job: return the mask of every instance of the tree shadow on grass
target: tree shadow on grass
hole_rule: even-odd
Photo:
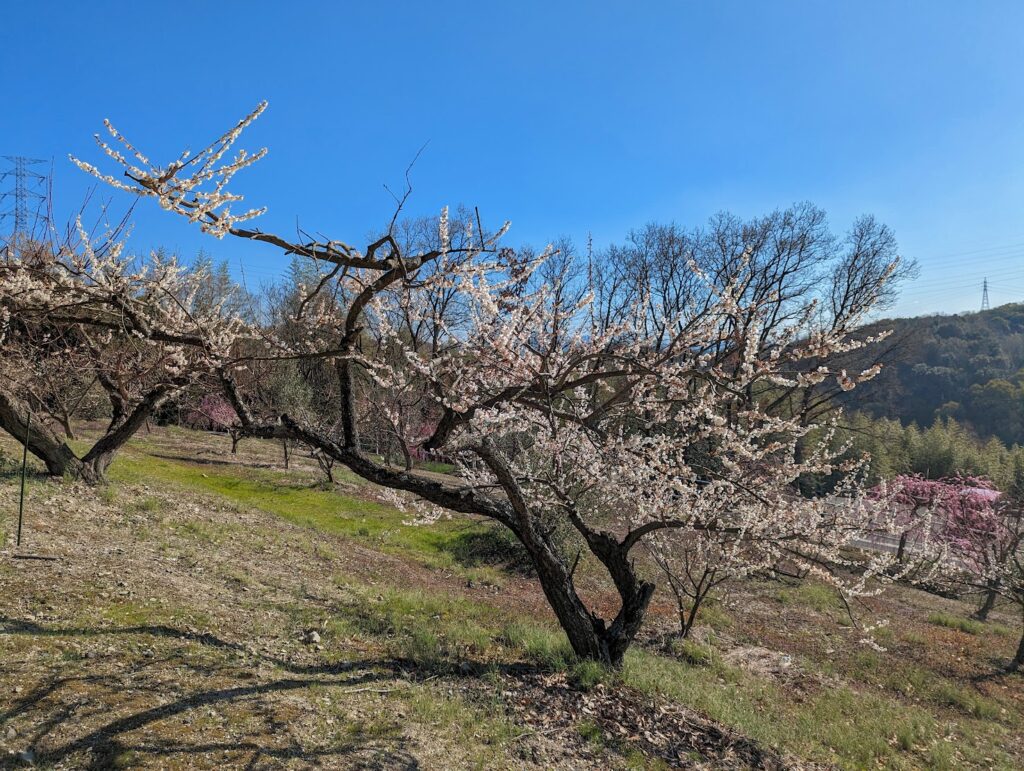
[[[251,459],[235,460],[207,457],[201,457],[197,455],[188,456],[181,454],[158,452],[148,453],[151,457],[166,460],[193,465],[217,466],[227,468],[249,468],[265,470],[285,470],[282,465],[263,461],[256,461]]]
[[[2,458],[0,458],[0,483],[11,482],[16,484],[20,483],[22,470],[20,460],[16,464],[11,462],[4,463]],[[44,481],[55,478],[44,469],[38,468],[34,464],[28,466],[26,472],[26,481],[30,483]]]
[[[487,525],[482,529],[467,529],[451,537],[442,546],[458,564],[464,567],[474,567],[487,566],[496,567],[519,575],[530,576],[534,574],[533,564],[526,550],[510,531],[501,526]]]
[[[238,703],[272,695],[324,686],[343,686],[355,688],[393,678],[391,673],[367,672],[341,680],[333,678],[285,678],[257,684],[199,691],[182,698],[132,713],[106,723],[83,735],[54,748],[39,753],[37,760],[44,764],[59,764],[81,753],[88,753],[91,759],[87,768],[97,769],[114,767],[137,756],[192,756],[216,754],[233,757],[239,762],[247,755],[248,767],[253,767],[262,759],[300,758],[306,760],[348,757],[366,768],[367,754],[375,755],[378,748],[370,747],[353,737],[325,747],[304,747],[292,737],[282,746],[261,743],[252,739],[218,742],[188,742],[188,737],[127,739],[125,735],[146,729],[155,724],[199,709]],[[415,768],[418,764],[405,747],[406,741],[400,738],[390,742],[385,751],[390,763],[377,767],[398,768]],[[266,736],[280,736],[284,725],[267,710],[258,716]],[[66,709],[63,714],[44,723],[42,731],[37,730],[34,738],[37,743],[46,733],[55,729],[61,718],[68,719],[74,716],[74,709]],[[203,731],[194,732],[201,739]]]
[[[405,719],[399,724],[390,705],[357,700],[437,679],[475,681],[467,690],[493,697],[494,676],[538,709],[566,718],[557,729],[566,743],[582,743],[571,717],[581,701],[576,686],[565,678],[552,677],[549,669],[528,664],[440,660],[432,664],[400,658],[369,658],[341,663],[297,664],[211,635],[162,625],[140,625],[112,628],[59,628],[0,616],[0,635],[23,635],[35,639],[116,636],[148,636],[192,642],[210,650],[205,654],[179,649],[161,657],[135,657],[131,649],[120,650],[118,659],[72,660],[43,679],[0,714],[0,743],[7,725],[19,726],[18,742],[36,764],[97,769],[132,767],[145,763],[184,762],[187,767],[244,768],[278,767],[292,761],[314,766],[377,769],[419,769]],[[650,744],[651,755],[675,761],[690,747],[708,760],[768,769],[785,767],[778,755],[703,718],[680,717],[671,735]],[[605,710],[609,729],[650,712],[646,719],[658,719],[648,696],[615,687],[594,693],[590,699]],[[331,714],[325,695],[341,710],[338,729],[326,730],[320,720]],[[0,768],[22,766],[16,755],[0,756]],[[528,724],[517,740],[534,733],[549,733]],[[200,686],[178,684],[187,670]],[[226,652],[231,659],[211,662],[209,653]],[[261,663],[288,673],[277,677],[257,665]],[[14,675],[14,669],[0,661],[0,673]],[[318,733],[302,735],[316,721]],[[76,666],[86,671],[68,674]],[[363,725],[368,710],[372,722]]]
[[[191,766],[256,768],[297,759],[315,765],[389,769],[418,769],[419,763],[410,752],[410,740],[397,730],[386,734],[346,730],[304,745],[290,730],[288,711],[296,702],[276,696],[304,693],[310,703],[326,688],[343,701],[347,694],[391,692],[396,680],[410,680],[409,663],[391,659],[368,659],[334,664],[302,665],[260,654],[210,634],[200,634],[163,625],[145,625],[117,628],[49,628],[37,623],[0,617],[0,635],[24,635],[34,638],[52,638],[150,635],[192,642],[215,649],[249,655],[290,675],[252,683],[244,680],[261,677],[237,663],[189,662],[181,650],[164,658],[147,658],[133,666],[118,662],[113,672],[109,660],[79,661],[79,665],[92,671],[69,675],[53,672],[0,712],[0,742],[31,755],[0,755],[0,768],[24,767],[27,761],[44,766],[68,764],[93,769],[136,766],[144,759],[178,757]],[[217,682],[182,693],[183,687],[165,675],[185,670]],[[202,723],[215,708],[227,712],[227,728],[215,736]],[[16,725],[21,727],[13,739],[5,731]],[[16,673],[10,666],[2,668],[8,676]]]

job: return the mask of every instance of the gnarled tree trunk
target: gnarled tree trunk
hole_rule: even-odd
[[[0,387],[0,427],[21,443],[25,444],[30,452],[44,463],[49,474],[56,476],[84,477],[88,472],[70,447],[38,418],[31,418],[31,413],[26,402],[18,398],[7,389]]]
[[[19,441],[27,445],[28,450],[43,462],[49,474],[56,476],[69,476],[93,484],[103,481],[107,471],[117,452],[145,423],[149,416],[163,405],[179,388],[174,385],[160,385],[152,391],[116,426],[112,425],[81,459],[65,442],[39,420],[29,420],[30,411],[26,403],[7,389],[0,387],[0,427]]]

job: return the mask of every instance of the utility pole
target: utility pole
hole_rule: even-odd
[[[983,282],[983,290],[981,307],[981,311],[985,311],[990,309],[989,297],[988,292],[987,278],[985,278]]]
[[[39,206],[49,198],[46,192],[48,176],[30,168],[47,161],[19,156],[2,156],[9,163],[8,167],[0,172],[0,183],[9,181],[10,187],[0,190],[0,204],[8,203],[8,207],[0,211],[0,220],[12,220],[12,226],[9,234],[8,245],[14,245],[20,239],[29,237],[38,215]],[[35,201],[35,206],[30,205]]]

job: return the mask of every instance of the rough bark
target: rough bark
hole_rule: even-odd
[[[28,450],[45,464],[48,473],[54,476],[70,476],[92,484],[102,481],[110,464],[118,451],[141,427],[153,412],[160,408],[176,391],[178,387],[171,385],[162,385],[149,393],[119,425],[110,427],[85,455],[79,458],[65,442],[39,420],[32,420],[27,442]],[[7,389],[0,387],[0,426],[20,442],[26,443],[26,426],[29,416],[27,405]]]
[[[51,475],[58,476],[83,476],[83,464],[67,444],[42,422],[37,418],[30,419],[30,412],[25,402],[19,399],[6,388],[0,387],[0,426],[20,443],[27,444],[28,451],[42,461]],[[28,435],[26,443],[26,429],[28,425]]]

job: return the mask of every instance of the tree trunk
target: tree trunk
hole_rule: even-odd
[[[289,470],[289,448],[287,439],[282,439],[284,468]]]
[[[22,444],[27,444],[28,451],[41,460],[47,468],[48,473],[54,476],[82,476],[82,463],[69,446],[40,420],[30,420],[30,413],[26,404],[5,389],[0,388],[0,427]],[[26,426],[29,427],[26,443]]]
[[[706,594],[700,594],[693,602],[682,626],[680,637],[687,638],[695,622],[700,607]]]
[[[906,546],[909,533],[905,531],[901,534],[898,547],[896,559],[898,564],[902,565],[904,562]]]
[[[237,454],[237,446],[241,438],[241,434],[237,432],[230,432],[231,444],[231,454],[233,455]]]
[[[1024,634],[1023,632],[1019,643],[1016,654],[1008,668],[1011,671],[1018,671],[1022,668],[1024,668]]]
[[[152,413],[167,401],[177,388],[166,384],[155,389],[147,395],[131,414],[127,415],[116,427],[112,427],[82,458],[78,457],[70,447],[41,421],[33,420],[26,440],[26,425],[29,419],[27,405],[5,389],[0,388],[0,426],[20,442],[27,444],[28,450],[45,464],[48,473],[54,476],[72,476],[93,485],[102,481],[109,466],[117,452],[139,429]]]
[[[988,616],[996,601],[998,594],[996,586],[990,585],[986,590],[984,599],[982,604],[972,616],[979,621],[987,621]]]
[[[123,446],[148,420],[151,415],[168,401],[179,388],[169,385],[162,385],[149,392],[130,414],[113,430],[107,432],[86,454],[82,459],[82,463],[90,467],[95,477],[89,481],[99,481],[104,478],[106,471],[116,454]]]
[[[514,530],[529,553],[543,590],[574,652],[579,658],[597,661],[612,667],[619,667],[627,650],[640,628],[655,585],[638,579],[626,552],[612,537],[599,533],[591,533],[591,549],[608,570],[618,590],[621,602],[620,611],[610,625],[586,607],[575,589],[572,572],[547,539],[534,531],[525,536]],[[600,545],[595,550],[594,541]]]

